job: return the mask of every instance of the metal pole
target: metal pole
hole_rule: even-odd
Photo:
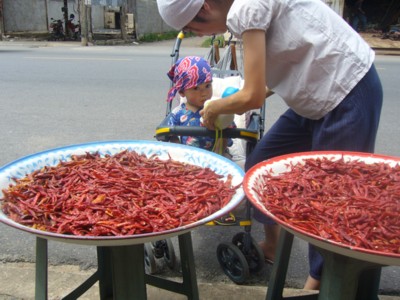
[[[80,0],[80,14],[81,18],[80,22],[81,28],[81,45],[84,46],[88,46],[88,31],[87,12],[87,7],[85,3],[86,0]]]
[[[125,42],[128,38],[127,33],[127,5],[126,0],[120,7],[120,23],[121,33],[121,37]]]
[[[49,29],[49,23],[48,8],[48,0],[44,0],[45,4],[45,8],[46,22],[46,26],[48,32]],[[1,1],[3,0],[0,0]]]
[[[64,0],[64,5],[62,10],[64,15],[64,21],[65,35],[67,38],[68,30],[68,4],[68,0]]]
[[[3,40],[4,32],[4,25],[3,8],[3,0],[0,0],[0,40]]]

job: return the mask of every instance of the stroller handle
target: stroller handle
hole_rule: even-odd
[[[208,130],[207,128],[199,126],[169,126],[168,123],[170,118],[169,114],[161,123],[156,129],[156,133],[155,138],[160,141],[169,141],[172,136],[202,136],[215,137],[215,130]],[[222,136],[229,138],[238,138],[243,139],[254,144],[256,144],[260,136],[260,131],[261,119],[259,115],[254,113],[250,116],[250,120],[247,128],[227,128],[222,131]]]
[[[172,65],[175,64],[179,56],[179,52],[180,46],[182,41],[185,36],[185,33],[182,31],[180,31],[177,36],[173,50],[170,56],[172,57]]]
[[[178,59],[179,57],[179,51],[181,43],[185,36],[185,33],[182,31],[180,31],[177,36],[173,49],[172,53],[169,55],[172,57],[172,61],[171,65],[174,65]],[[172,101],[171,101],[167,103],[166,115],[167,115],[171,112],[172,108]],[[170,89],[173,85],[171,81],[170,87]]]

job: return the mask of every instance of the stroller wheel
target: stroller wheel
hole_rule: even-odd
[[[217,257],[220,264],[225,274],[234,282],[238,284],[242,284],[246,281],[250,274],[249,270],[249,266],[245,257],[238,247],[230,243],[220,243],[217,248]]]
[[[249,266],[250,272],[255,273],[259,272],[263,269],[265,264],[264,261],[264,254],[256,241],[251,237],[250,233],[240,232],[235,235],[232,239],[232,243],[239,248],[245,257]]]
[[[174,269],[176,263],[176,259],[174,247],[172,242],[170,239],[166,239],[165,241],[164,239],[164,260],[167,265],[170,269]]]
[[[165,240],[159,240],[151,243],[153,251],[153,253],[156,259],[159,259],[163,257],[164,255],[164,248]]]
[[[144,258],[145,270],[147,274],[152,274],[156,273],[157,269],[157,267],[153,250],[151,243],[145,243],[144,246]]]

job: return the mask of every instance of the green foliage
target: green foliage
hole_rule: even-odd
[[[172,32],[162,33],[151,33],[145,34],[139,37],[139,41],[142,42],[153,42],[166,40],[175,39],[179,32],[175,31],[170,31]]]
[[[139,42],[155,42],[159,41],[175,39],[177,36],[179,32],[180,31],[169,31],[171,32],[159,33],[151,33],[145,34],[139,37]],[[190,37],[194,36],[193,34],[189,33],[185,34],[186,37]]]

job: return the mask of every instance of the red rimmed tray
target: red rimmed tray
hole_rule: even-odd
[[[336,242],[308,232],[280,219],[271,212],[263,203],[255,190],[260,189],[264,183],[261,176],[266,173],[271,171],[277,175],[287,172],[291,170],[291,165],[304,162],[305,159],[315,158],[327,158],[331,160],[337,160],[342,158],[346,161],[358,160],[370,164],[378,162],[388,164],[392,166],[400,164],[400,158],[365,153],[336,151],[320,151],[316,152],[309,152],[297,153],[276,157],[267,161],[261,162],[249,170],[245,175],[243,183],[243,187],[246,195],[253,205],[267,216],[271,218],[281,225],[287,230],[296,236],[309,242],[321,248],[347,256],[383,265],[400,265],[400,254],[390,253],[352,246],[348,244]]]

